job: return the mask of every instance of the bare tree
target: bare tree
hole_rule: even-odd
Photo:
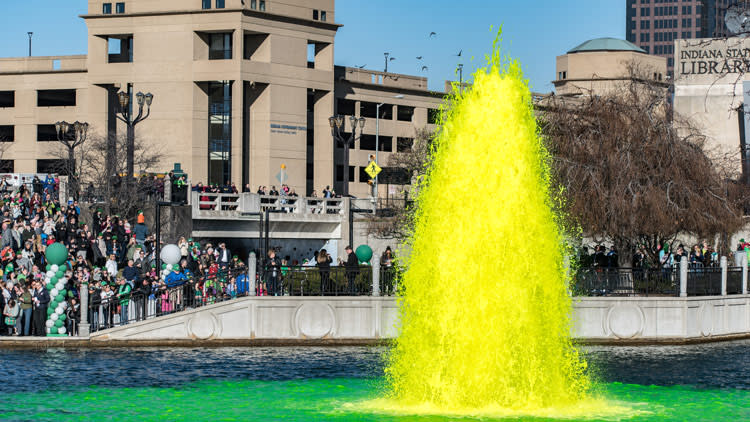
[[[158,166],[164,156],[162,149],[156,144],[139,137],[135,137],[134,160],[134,169],[140,176],[133,193],[128,194],[125,179],[127,168],[126,144],[127,140],[125,135],[91,137],[82,147],[78,148],[76,161],[77,171],[81,176],[81,184],[84,196],[92,202],[103,202],[108,212],[115,212],[127,216],[134,216],[136,212],[143,209],[153,198],[155,187],[152,180],[151,173],[159,170]],[[112,144],[115,144],[117,153],[110,168],[107,168],[107,155]]]
[[[390,201],[384,213],[369,217],[368,226],[368,233],[380,238],[404,240],[408,238],[413,225],[412,201],[408,198],[416,195],[419,183],[429,167],[431,160],[431,153],[436,138],[432,132],[425,128],[418,128],[412,144],[408,150],[391,154],[387,163],[388,168],[395,169],[411,176],[410,186],[411,190],[403,196],[403,200]]]
[[[742,224],[744,187],[729,179],[731,171],[722,161],[725,157],[709,157],[704,148],[705,138],[691,123],[672,112],[664,85],[650,81],[634,66],[629,67],[629,81],[602,95],[589,94],[574,98],[549,97],[541,107],[541,123],[552,157],[552,168],[555,182],[564,189],[561,211],[567,218],[569,226],[579,228],[584,235],[613,243],[618,250],[620,265],[629,265],[635,249],[642,246],[655,263],[659,245],[674,240],[679,234],[711,238],[736,231]]]

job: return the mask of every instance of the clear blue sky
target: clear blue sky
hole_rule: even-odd
[[[336,38],[336,64],[354,66],[367,65],[368,69],[383,70],[384,52],[390,52],[395,59],[389,63],[389,71],[426,76],[430,79],[430,88],[442,90],[445,80],[457,78],[454,72],[459,61],[464,64],[464,78],[468,79],[472,69],[482,64],[495,35],[489,28],[503,26],[503,47],[507,53],[520,60],[534,91],[545,92],[553,90],[550,82],[555,76],[555,57],[587,39],[607,36],[621,38],[625,37],[625,2],[621,0],[523,0],[337,0],[336,20],[343,25]],[[86,54],[86,24],[77,16],[86,12],[87,0],[0,0],[0,57],[25,56],[28,52],[28,31],[34,31],[33,55]],[[427,37],[431,31],[438,33],[434,38]],[[429,66],[427,71],[421,72],[422,65]],[[462,50],[461,58],[453,56]],[[416,56],[424,56],[421,62]]]

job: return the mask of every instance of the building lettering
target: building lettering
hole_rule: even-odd
[[[678,70],[681,75],[709,75],[716,74],[720,75],[729,74],[738,74],[750,72],[750,48],[704,48],[702,49],[686,49],[680,51],[678,61]]]

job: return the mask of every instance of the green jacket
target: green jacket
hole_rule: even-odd
[[[118,292],[120,300],[120,305],[125,305],[129,302],[130,298],[130,294],[132,289],[130,285],[131,284],[125,283],[123,285],[119,286]]]

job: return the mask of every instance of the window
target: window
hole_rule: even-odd
[[[355,116],[355,101],[341,98],[337,99],[337,115]]]
[[[376,118],[376,112],[377,104],[370,102],[366,102],[362,101],[360,104],[360,116],[367,118]]]
[[[208,87],[208,121],[209,125],[208,134],[208,176],[210,184],[224,184],[231,180],[231,139],[232,135],[231,124],[232,90],[231,81],[220,81],[218,82],[209,82]]]
[[[225,7],[225,0],[216,0],[216,9],[224,9]]]
[[[397,119],[400,121],[405,121],[409,122],[412,121],[413,116],[414,112],[414,107],[400,105],[398,106],[397,107]]]
[[[250,8],[252,9],[256,9],[257,7],[257,0],[250,0]]]
[[[265,0],[259,0],[259,10],[261,11],[265,11],[266,9],[266,4]],[[353,173],[353,170],[352,171]]]
[[[364,167],[360,166],[359,169],[359,182],[363,183],[367,183],[371,178],[367,173],[365,170],[366,166]]]
[[[105,14],[112,14],[112,3],[103,3],[103,8],[102,13]]]
[[[37,105],[39,107],[76,106],[76,89],[62,89],[60,90],[38,90],[37,93],[38,98]]]
[[[56,128],[54,124],[47,124],[45,125],[37,125],[37,142],[51,142],[58,141]]]
[[[14,173],[14,160],[0,160],[0,173]]]
[[[125,3],[121,2],[117,3],[116,4],[116,13],[119,14],[124,14],[125,12]]]
[[[319,18],[319,11],[317,10],[313,10],[312,17],[313,20],[318,20]]]
[[[427,110],[428,112],[428,124],[437,124],[440,114],[440,110],[438,109],[431,109],[431,108]],[[565,72],[563,72],[563,79],[565,79]]]
[[[0,91],[0,108],[6,108],[13,107],[15,106],[14,101],[14,91]]]
[[[414,141],[413,138],[408,138],[398,137],[397,140],[397,152],[408,152],[412,150]]]
[[[336,168],[336,181],[339,182],[343,182],[344,174],[344,166],[342,165],[337,165]],[[349,166],[349,182],[354,182],[355,168],[354,166]]]
[[[391,104],[382,104],[380,107],[379,111],[380,115],[380,119],[385,120],[392,120],[393,118],[393,105]]]
[[[108,47],[108,63],[133,63],[133,35],[122,35],[124,36],[107,37]]]
[[[326,11],[321,11],[320,14],[320,20],[324,22],[327,20],[327,15]]]
[[[12,125],[0,125],[0,142],[14,142],[14,126]]]
[[[62,175],[67,175],[67,160],[61,159],[38,159],[37,162],[37,173],[57,174]]]
[[[209,34],[209,60],[225,60],[232,59],[232,32],[228,33],[213,33]]]
[[[211,9],[211,0],[202,0],[202,9]]]

